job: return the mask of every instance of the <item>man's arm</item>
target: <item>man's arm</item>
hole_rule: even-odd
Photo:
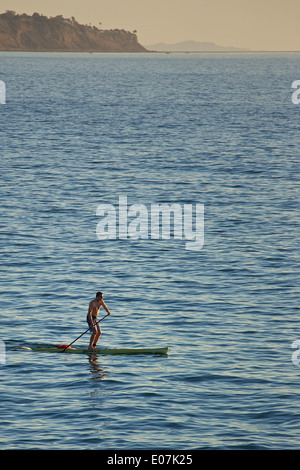
[[[111,313],[103,300],[102,299],[102,304],[101,304],[108,314],[109,315],[111,315]]]

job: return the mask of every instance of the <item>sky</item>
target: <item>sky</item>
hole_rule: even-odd
[[[145,46],[160,42],[164,42],[169,44],[189,40],[204,42],[213,42],[219,45],[245,48],[253,50],[268,50],[289,51],[300,50],[300,34],[299,30],[300,6],[300,0],[83,0],[18,0],[1,0],[1,14],[6,10],[13,10],[19,13],[31,14],[35,12],[49,16],[63,15],[68,18],[74,16],[79,23],[95,25],[104,29],[112,29],[116,28],[131,31],[137,30],[139,42]]]

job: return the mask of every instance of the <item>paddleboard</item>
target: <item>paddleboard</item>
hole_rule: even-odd
[[[74,354],[96,354],[94,353],[105,355],[132,355],[149,354],[156,355],[154,354],[163,355],[167,355],[169,349],[168,347],[156,348],[99,348],[92,350],[85,348],[68,348],[64,350],[61,346],[59,347],[44,347],[41,346],[37,347],[32,347],[31,350],[39,352],[55,352],[67,354],[73,353]]]

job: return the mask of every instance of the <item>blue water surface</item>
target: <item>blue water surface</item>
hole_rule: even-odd
[[[0,53],[0,79],[6,83],[6,105],[0,105],[1,191],[1,338],[7,353],[0,366],[0,449],[297,449],[300,443],[299,366],[292,359],[292,342],[299,339],[299,184],[300,106],[292,104],[292,81],[299,79],[300,54],[154,54]],[[186,239],[147,238],[99,240],[95,231],[100,218],[96,213],[99,204],[110,204],[117,208],[120,196],[127,196],[128,205],[142,204],[150,211],[151,204],[205,205],[205,241],[201,251],[186,250]],[[86,329],[87,306],[98,290],[104,291],[104,298],[113,315],[102,322],[102,347],[170,347],[169,356],[141,356],[61,355],[20,349],[37,344],[69,344]],[[90,335],[86,334],[73,345],[87,347]]]

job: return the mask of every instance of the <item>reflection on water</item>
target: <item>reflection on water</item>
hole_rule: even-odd
[[[91,374],[92,374],[91,380],[101,380],[105,378],[105,377],[109,375],[108,371],[105,370],[99,365],[98,360],[98,354],[96,353],[94,354],[89,355],[88,359],[91,366],[90,369]]]

